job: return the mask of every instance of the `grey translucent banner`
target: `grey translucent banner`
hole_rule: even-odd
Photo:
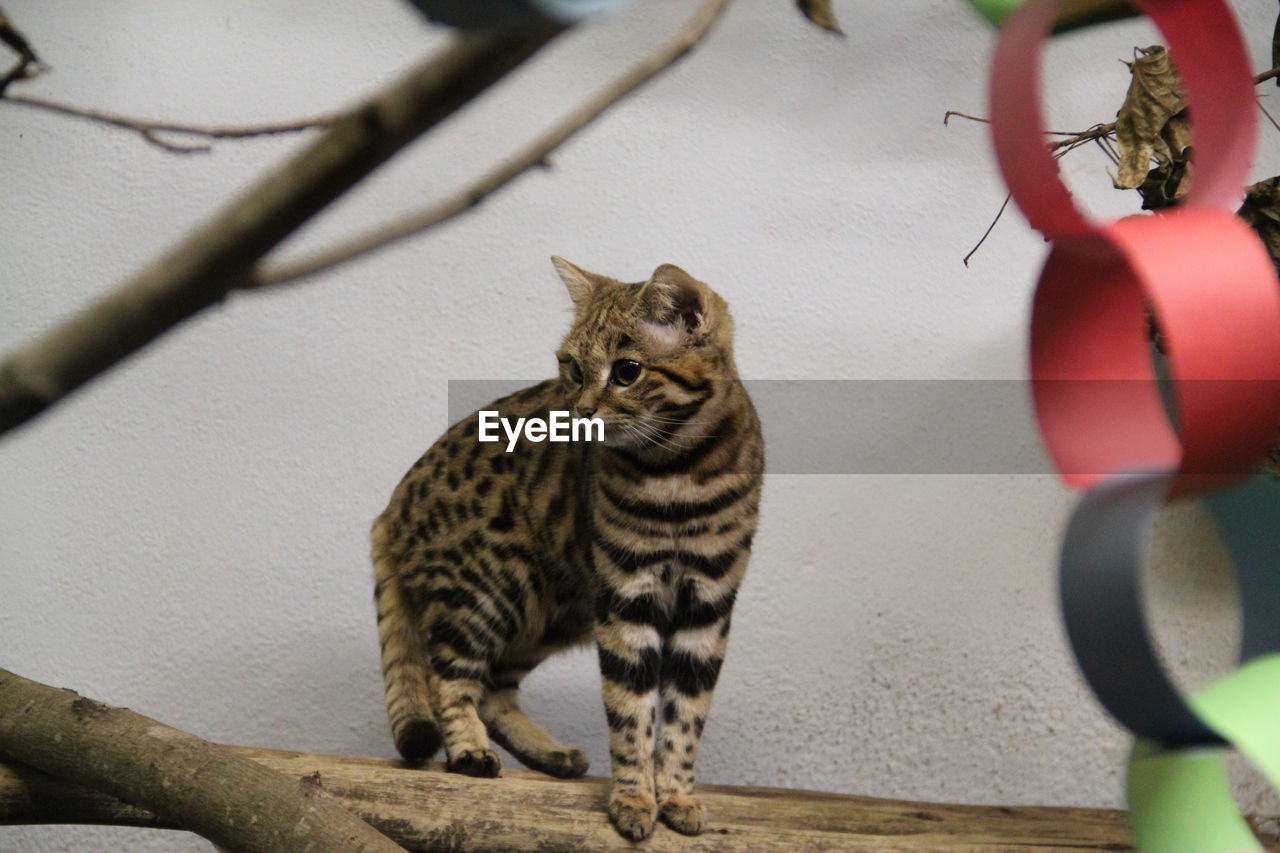
[[[1034,417],[1031,382],[1024,380],[748,380],[743,383],[757,408],[765,431],[767,471],[776,474],[945,474],[1056,474],[1042,445]],[[533,383],[526,380],[449,380],[449,419],[452,424],[500,397]],[[1114,402],[1118,385],[1135,388],[1148,382],[1076,381],[1086,396]],[[1104,424],[1116,414],[1099,405],[1097,424]]]

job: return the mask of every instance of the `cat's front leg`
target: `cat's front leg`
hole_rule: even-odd
[[[699,744],[727,646],[731,611],[736,595],[736,578],[711,579],[693,575],[682,582],[663,649],[660,673],[660,695],[663,720],[661,740],[656,751],[656,788],[661,820],[673,829],[689,835],[700,833],[706,818],[704,806],[694,792],[694,770]]]
[[[613,589],[604,589],[598,594],[595,633],[601,668],[604,701],[609,729],[612,778],[608,809],[611,820],[622,835],[636,842],[651,834],[657,815],[654,773],[654,749],[655,709],[659,679],[661,635],[658,624],[662,613],[651,577],[632,577]]]

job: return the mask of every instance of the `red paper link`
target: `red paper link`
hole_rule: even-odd
[[[992,126],[1000,167],[1015,200],[1033,226],[1055,241],[1035,295],[1031,340],[1031,366],[1037,415],[1051,456],[1069,485],[1085,489],[1111,473],[1142,468],[1178,469],[1177,493],[1200,491],[1235,480],[1253,470],[1273,440],[1280,420],[1280,287],[1268,255],[1256,235],[1234,214],[1250,167],[1256,133],[1254,92],[1242,42],[1227,6],[1220,0],[1150,0],[1138,4],[1161,27],[1182,77],[1192,111],[1196,167],[1191,191],[1177,210],[1095,225],[1076,207],[1045,142],[1038,96],[1040,51],[1058,4],[1053,0],[1031,0],[1006,22],[996,53],[991,86]],[[1154,377],[1146,318],[1149,309],[1158,322],[1172,374],[1178,433],[1168,421]]]
[[[1234,214],[1203,207],[1161,215],[1127,217],[1086,236],[1056,243],[1042,273],[1033,306],[1031,364],[1037,418],[1050,453],[1067,484],[1086,489],[1113,472],[1138,469],[1179,469],[1175,493],[1198,492],[1239,479],[1254,470],[1274,439],[1280,419],[1280,288],[1268,255],[1251,229]],[[1153,374],[1151,350],[1147,334],[1147,308],[1157,317],[1169,363],[1180,439],[1169,424]]]

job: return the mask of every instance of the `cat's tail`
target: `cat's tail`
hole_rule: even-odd
[[[419,763],[431,758],[443,741],[432,712],[427,677],[425,651],[403,592],[395,557],[390,546],[390,535],[387,521],[381,515],[375,522],[371,533],[375,588],[374,595],[381,648],[381,665],[384,679],[386,704],[395,745],[405,761]]]

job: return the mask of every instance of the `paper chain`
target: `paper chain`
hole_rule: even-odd
[[[990,87],[993,140],[1000,169],[1016,203],[1031,224],[1053,243],[1035,293],[1031,323],[1030,357],[1036,415],[1050,455],[1067,485],[1086,490],[1066,531],[1060,565],[1062,607],[1071,644],[1084,675],[1107,711],[1139,737],[1129,761],[1128,790],[1131,823],[1138,845],[1148,853],[1220,853],[1261,849],[1234,803],[1222,764],[1225,749],[1236,746],[1280,789],[1280,571],[1280,488],[1270,476],[1253,475],[1280,425],[1280,283],[1260,239],[1234,214],[1251,167],[1256,135],[1253,83],[1239,31],[1224,0],[1140,0],[1135,4],[1158,25],[1180,69],[1195,126],[1193,187],[1177,210],[1095,223],[1077,207],[1044,140],[1039,100],[1040,52],[1059,8],[1056,0],[972,0],[976,7],[1003,25],[994,59]],[[1141,564],[1152,521],[1166,500],[1203,494],[1224,536],[1238,573],[1245,619],[1240,668],[1187,699],[1167,678],[1147,635],[1140,600]],[[1146,329],[1149,310],[1160,328],[1170,374],[1168,411],[1157,378]]]

